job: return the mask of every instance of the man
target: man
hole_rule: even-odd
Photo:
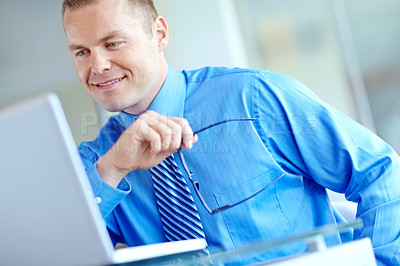
[[[209,251],[213,253],[310,230],[318,226],[339,222],[340,218],[332,210],[325,188],[344,193],[348,199],[358,203],[358,216],[364,220],[365,228],[355,231],[354,238],[371,237],[378,263],[385,265],[400,263],[400,183],[398,179],[400,172],[400,157],[384,142],[361,126],[321,101],[303,85],[287,76],[260,70],[213,68],[179,72],[167,64],[163,53],[168,41],[168,31],[166,21],[158,15],[151,0],[64,0],[63,7],[64,26],[79,78],[92,97],[108,111],[121,111],[119,115],[111,118],[94,141],[81,143],[79,150],[112,240],[132,246],[171,240],[175,217],[165,215],[176,201],[172,200],[162,206],[158,184],[163,182],[164,175],[156,177],[161,165],[187,187],[199,220],[198,235],[193,237],[205,237]],[[304,245],[295,243],[275,249],[244,255],[240,263],[247,264],[267,260],[304,251]],[[227,119],[253,119],[223,123],[196,134],[192,132]],[[328,244],[339,244],[342,240],[338,235],[327,239]],[[227,205],[236,205],[211,215],[206,206],[212,211]],[[190,171],[194,174],[191,182]]]

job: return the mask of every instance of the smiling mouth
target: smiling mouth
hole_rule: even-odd
[[[103,87],[111,85],[115,83],[123,80],[126,76],[123,77],[109,81],[109,82],[104,83],[92,84],[98,87]]]

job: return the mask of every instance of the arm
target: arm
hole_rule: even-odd
[[[260,77],[261,85],[258,89],[258,101],[255,105],[260,117],[260,126],[264,132],[262,138],[279,164],[288,172],[300,174],[331,190],[345,194],[347,199],[358,203],[357,216],[362,218],[365,224],[364,228],[355,232],[355,238],[371,237],[378,262],[388,265],[392,264],[396,265],[400,264],[400,222],[400,159],[390,146],[381,139],[357,123],[321,101],[303,85],[291,78],[276,74],[264,73]]]
[[[193,136],[191,128],[186,120],[181,118],[173,118],[160,115],[152,111],[148,111],[136,119],[136,121],[125,130],[121,128],[119,123],[115,121],[108,122],[102,129],[96,140],[92,142],[84,142],[79,146],[79,150],[95,195],[98,200],[100,210],[105,220],[112,239],[114,243],[120,241],[120,235],[119,228],[113,216],[112,212],[126,196],[132,190],[129,181],[124,177],[129,173],[138,169],[148,169],[158,164],[168,156],[176,151],[180,148],[191,148],[193,144],[197,141],[197,136]]]

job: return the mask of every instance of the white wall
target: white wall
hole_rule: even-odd
[[[165,52],[168,62],[177,69],[194,69],[206,66],[225,66],[232,67],[237,66],[244,67],[248,67],[247,57],[244,50],[239,28],[235,26],[237,23],[233,2],[222,0],[204,0],[200,1],[196,0],[155,0],[154,2],[160,15],[165,18],[169,27],[169,31],[170,39]]]
[[[79,142],[84,139],[90,139],[95,135],[98,129],[98,125],[86,127],[84,118],[97,113],[96,106],[82,87],[75,73],[73,62],[68,50],[61,19],[61,1],[47,0],[34,1],[14,0],[0,0],[0,35],[2,46],[0,50],[0,77],[1,81],[0,92],[0,108],[4,107],[17,101],[48,91],[55,91],[60,97],[76,141]]]

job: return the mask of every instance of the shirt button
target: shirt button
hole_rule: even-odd
[[[102,201],[101,197],[95,197],[95,203],[100,204]]]

